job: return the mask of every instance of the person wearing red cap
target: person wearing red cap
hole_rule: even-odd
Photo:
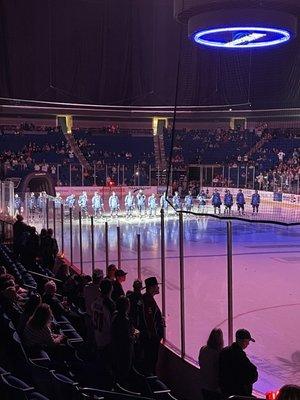
[[[143,339],[145,372],[152,374],[155,374],[155,370],[158,358],[159,349],[160,341],[162,340],[164,331],[164,321],[160,310],[154,298],[155,295],[159,294],[159,285],[156,277],[152,277],[145,279],[146,292],[143,296],[144,310],[145,314],[146,328],[147,329],[145,337]]]
[[[236,340],[232,345],[225,348],[221,351],[219,363],[220,363],[220,385],[222,394],[227,398],[227,397],[235,395],[244,396],[252,396],[252,385],[258,380],[258,374],[256,366],[250,361],[244,351],[248,346],[250,342],[256,342],[251,336],[250,332],[244,329],[240,329],[236,331]]]

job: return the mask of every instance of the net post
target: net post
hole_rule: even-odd
[[[72,267],[73,265],[73,218],[72,213],[73,215],[73,210],[71,206],[69,209],[70,227],[70,261]]]
[[[83,262],[82,245],[82,218],[81,211],[79,211],[79,244],[80,262],[80,270],[81,276],[83,273]]]
[[[117,257],[118,264],[117,266],[119,270],[121,267],[121,234],[120,227],[118,224],[117,229]]]
[[[92,255],[91,253],[92,261],[92,273],[94,273],[95,267],[95,256],[94,239],[94,217],[92,216],[90,217],[91,225],[91,239]]]
[[[61,218],[61,250],[63,254],[64,252],[64,206],[62,202],[61,204],[60,210]]]
[[[162,314],[165,319],[166,313],[166,290],[165,284],[166,286],[165,269],[165,227],[164,214],[164,210],[165,209],[161,208],[161,273],[162,293]],[[166,333],[164,328],[164,336],[163,338],[165,341],[166,337]]]
[[[181,334],[181,358],[185,358],[185,310],[184,281],[184,235],[183,218],[183,214],[181,211],[179,214],[179,241],[180,275],[180,312]]]
[[[231,221],[227,221],[227,284],[228,306],[228,345],[231,345],[233,342],[233,278],[232,255],[232,223]]]
[[[53,230],[54,238],[56,238],[56,211],[55,204],[56,203],[52,202],[53,216]]]
[[[141,242],[140,233],[137,233],[137,266],[138,278],[140,281],[142,276],[141,271]]]
[[[108,223],[109,222],[105,221],[105,254],[106,266],[106,270],[108,273],[109,257],[109,251],[108,234]]]

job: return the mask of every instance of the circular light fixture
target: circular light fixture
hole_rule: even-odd
[[[191,0],[190,8],[185,5],[182,12],[177,15],[181,16],[181,22],[188,24],[188,34],[191,39],[200,45],[226,49],[241,49],[262,48],[274,46],[286,43],[297,35],[297,17],[282,10],[272,9],[270,4],[270,8],[245,8],[243,1],[240,7],[233,7],[233,2],[228,8],[224,8],[223,0],[219,2],[219,8],[208,11],[201,11],[201,5],[204,5],[209,0]],[[180,0],[175,0],[177,7]]]
[[[193,34],[193,38],[195,42],[202,45],[227,49],[256,48],[261,47],[274,46],[286,42],[291,39],[291,34],[288,30],[284,29],[264,27],[250,27],[238,26],[236,27],[230,27],[207,29],[202,30]]]

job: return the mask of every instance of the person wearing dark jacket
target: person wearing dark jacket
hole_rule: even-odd
[[[144,354],[145,360],[145,373],[155,374],[155,370],[158,357],[160,342],[163,337],[164,331],[164,321],[160,310],[154,298],[155,295],[159,294],[159,286],[156,277],[151,277],[146,279],[145,280],[146,292],[143,296],[144,309],[145,315],[146,326],[147,330],[146,335],[143,339]]]
[[[43,242],[40,250],[42,259],[43,266],[48,268],[53,269],[55,262],[56,257],[58,253],[58,246],[57,242],[55,238],[53,238],[53,230],[49,228],[47,231],[47,235],[43,238]]]
[[[221,351],[219,363],[220,367],[220,385],[222,394],[227,398],[227,397],[235,395],[244,396],[252,396],[252,387],[258,378],[258,374],[256,366],[251,363],[244,351],[248,346],[250,342],[256,342],[251,336],[250,332],[244,329],[241,329],[236,332],[236,340],[232,345],[225,348]]]
[[[122,283],[125,282],[127,273],[125,272],[121,269],[117,269],[115,273],[115,277],[116,279],[117,280],[113,281],[113,291],[111,296],[112,300],[116,302],[119,297],[124,296],[125,296],[125,293],[122,286]]]
[[[116,312],[114,315],[112,323],[112,336],[113,362],[115,374],[118,383],[125,384],[129,375],[133,365],[134,347],[134,341],[137,334],[128,316],[130,305],[129,298],[122,296],[118,298],[116,305]]]
[[[24,237],[26,230],[27,232],[28,226],[23,221],[23,216],[21,215],[17,215],[16,217],[16,221],[13,225],[13,250],[16,257],[19,257],[22,250],[22,244],[24,241]]]

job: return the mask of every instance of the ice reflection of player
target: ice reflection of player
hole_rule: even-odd
[[[78,201],[78,205],[80,209],[81,213],[84,217],[87,217],[88,213],[88,201],[87,194],[84,190],[80,196],[79,195]]]
[[[32,221],[34,218],[35,214],[37,205],[36,200],[36,198],[34,192],[32,192],[29,197],[28,202],[29,217]]]
[[[21,199],[18,194],[15,194],[14,201],[14,214],[15,216],[22,213],[22,203]]]
[[[172,200],[173,206],[175,209],[177,211],[181,209],[181,200],[179,195],[177,191],[176,191],[174,195]]]
[[[40,219],[44,219],[45,221],[46,215],[46,211],[47,197],[46,192],[42,191],[44,192],[40,192],[38,197],[37,200],[37,205],[38,215]]]
[[[126,217],[128,218],[133,216],[133,212],[135,205],[135,201],[134,196],[133,196],[131,191],[130,190],[126,196],[124,201],[125,205]]]
[[[139,192],[136,196],[137,203],[137,207],[140,218],[141,217],[143,216],[145,212],[146,202],[146,197],[141,189]]]
[[[93,198],[92,196],[92,207],[94,211],[94,217],[97,218],[101,216],[102,216],[103,210],[103,202],[102,198],[97,191],[94,194]]]
[[[148,199],[148,213],[149,217],[155,217],[156,215],[157,203],[155,194],[153,193]]]
[[[118,197],[114,191],[113,191],[111,196],[109,198],[109,205],[111,213],[111,217],[116,217],[118,216],[119,206],[119,201]]]
[[[198,209],[200,213],[204,213],[205,211],[206,204],[207,200],[207,198],[206,194],[204,190],[200,190],[202,191],[198,194],[197,199],[199,202]]]
[[[167,199],[166,193],[163,193],[163,194],[160,199],[160,205],[161,209],[163,209],[165,213],[165,215],[168,215],[168,209],[169,205]]]
[[[76,199],[74,194],[70,194],[70,195],[66,197],[65,202],[66,214],[69,215],[70,215],[70,209],[72,209],[72,212],[75,207],[75,203]]]
[[[192,211],[193,205],[193,199],[191,191],[188,192],[190,193],[186,196],[184,201],[186,210],[187,211],[189,212]]]

